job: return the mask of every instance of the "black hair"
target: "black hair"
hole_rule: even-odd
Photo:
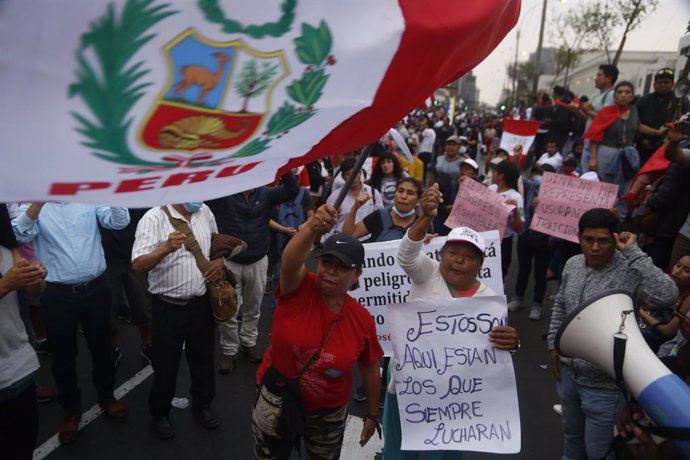
[[[378,190],[381,192],[380,188],[382,179],[383,179],[384,175],[381,168],[382,162],[385,160],[391,160],[394,166],[392,175],[397,179],[395,180],[402,178],[403,176],[402,168],[399,161],[397,157],[390,153],[382,153],[379,157],[378,161],[373,169],[370,180],[370,186],[374,189]]]
[[[356,163],[356,160],[352,158],[345,160],[340,164],[340,168],[339,170],[341,175],[351,170],[352,170]]]
[[[609,64],[603,64],[598,67],[599,71],[600,69],[604,75],[611,78],[611,84],[615,84],[617,80],[619,75],[619,71],[617,67],[613,65]]]
[[[479,258],[481,262],[480,263],[480,268],[482,264],[483,266],[484,258],[484,253],[472,243],[461,241],[456,241],[452,242],[448,242],[444,243],[439,252],[439,254],[442,254],[445,250],[447,248],[448,244],[459,243],[464,244],[472,249]]]
[[[408,183],[412,184],[415,188],[417,192],[418,196],[420,199],[423,193],[423,187],[421,182],[417,179],[413,177],[409,176],[410,177],[403,177],[398,180],[396,185],[396,189],[401,183]]]
[[[611,234],[620,232],[620,222],[618,217],[608,209],[602,208],[594,208],[584,213],[580,218],[578,225],[578,230],[580,235],[584,233],[585,229],[590,228],[604,228],[610,230]]]
[[[629,81],[624,80],[616,84],[614,88],[614,92],[616,92],[619,88],[623,86],[627,86],[631,89],[634,96],[635,90],[634,84]]]
[[[19,245],[15,237],[7,207],[5,204],[0,204],[0,246],[10,249],[16,249]]]

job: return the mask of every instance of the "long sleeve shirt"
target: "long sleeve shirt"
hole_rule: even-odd
[[[273,216],[276,206],[295,198],[299,191],[299,185],[292,172],[282,176],[282,183],[275,187],[259,187],[251,191],[246,198],[243,192],[206,202],[216,219],[220,233],[239,237],[247,243],[247,250],[233,258],[233,262],[246,265],[256,262],[268,254],[269,246],[269,221]]]
[[[548,335],[548,349],[554,351],[556,334],[567,317],[586,300],[611,289],[624,289],[629,291],[636,305],[647,304],[659,307],[667,307],[672,306],[678,295],[678,290],[672,279],[653,264],[652,260],[635,243],[621,251],[616,250],[608,264],[600,269],[596,269],[586,266],[584,255],[577,255],[568,260],[564,268],[561,285],[554,301]],[[571,375],[578,384],[594,388],[615,389],[616,385],[614,380],[593,364],[581,359],[561,357],[561,362],[569,367],[572,371]]]
[[[128,209],[119,207],[100,207],[88,204],[70,203],[46,203],[41,210],[37,220],[32,219],[25,213],[30,205],[23,205],[20,209],[20,213],[12,222],[14,232],[17,240],[22,243],[33,241],[36,258],[46,266],[48,273],[45,281],[63,284],[79,284],[88,282],[100,276],[105,270],[106,264],[98,225],[111,229],[123,229],[130,221]]]

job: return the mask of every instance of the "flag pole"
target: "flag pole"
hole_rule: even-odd
[[[360,154],[354,166],[353,167],[349,176],[343,187],[342,187],[338,196],[334,203],[334,206],[338,211],[341,206],[346,194],[347,194],[355,178],[360,172],[366,159],[371,155],[378,141],[377,140],[365,147]]]

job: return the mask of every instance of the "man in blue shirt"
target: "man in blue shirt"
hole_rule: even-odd
[[[126,420],[127,414],[125,406],[114,398],[115,369],[110,344],[110,293],[103,276],[106,266],[98,225],[111,229],[122,229],[130,222],[129,214],[126,208],[112,207],[98,207],[94,205],[70,203],[35,203],[21,207],[19,214],[12,222],[16,239],[22,243],[33,241],[36,257],[47,267],[46,287],[41,297],[49,344],[53,357],[53,373],[58,391],[58,401],[65,411],[65,419],[59,429],[59,441],[64,444],[71,443],[76,439],[81,413],[81,396],[76,375],[77,328],[80,323],[92,355],[93,367],[93,378],[100,406],[109,418],[121,422]]]

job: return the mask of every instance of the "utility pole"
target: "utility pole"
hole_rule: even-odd
[[[517,81],[518,73],[517,64],[519,45],[520,35],[520,31],[521,30],[517,29],[517,35],[515,52],[513,72],[512,95],[511,102],[511,106],[512,104],[511,111],[515,107],[517,98],[516,90],[517,86]]]
[[[535,70],[533,78],[532,87],[532,96],[536,98],[538,87],[538,82],[540,73],[540,69],[542,48],[546,14],[547,8],[547,0],[543,0],[543,4],[539,37],[536,55],[535,64]]]

